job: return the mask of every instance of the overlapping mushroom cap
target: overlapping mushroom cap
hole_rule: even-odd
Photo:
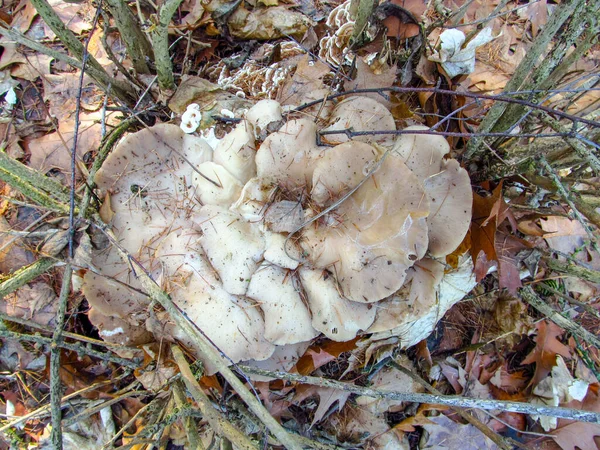
[[[409,346],[433,329],[432,311],[441,312],[437,301],[445,275],[442,257],[454,251],[466,233],[470,220],[471,196],[469,177],[454,159],[444,159],[450,148],[441,136],[402,135],[392,147],[380,147],[373,139],[347,140],[331,148],[317,145],[317,125],[303,118],[284,121],[276,101],[259,102],[213,150],[201,138],[185,134],[176,125],[159,125],[128,136],[120,143],[97,176],[98,187],[106,194],[114,215],[111,225],[121,245],[144,265],[190,319],[233,361],[266,359],[283,347],[305,343],[322,334],[333,340],[346,341],[367,330],[383,336],[405,331],[403,325],[423,319],[423,326],[403,343]],[[84,291],[92,307],[91,318],[106,339],[135,345],[151,338],[149,332],[188,342],[161,314],[146,310],[149,303],[129,266],[120,261],[114,248],[108,247],[94,254],[95,271],[85,276]],[[369,99],[356,97],[342,102],[333,110],[327,129],[351,126],[354,131],[374,130],[373,114],[378,114],[378,125],[389,131],[395,128],[392,115]],[[459,294],[446,295],[445,309],[459,298]]]

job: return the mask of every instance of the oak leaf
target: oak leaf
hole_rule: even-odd
[[[538,331],[536,339],[536,346],[526,357],[520,364],[536,364],[534,375],[531,384],[536,385],[551,372],[552,368],[556,365],[556,356],[560,355],[566,358],[571,358],[571,354],[570,349],[558,340],[564,334],[564,330],[551,322],[545,320],[540,322],[536,326]]]

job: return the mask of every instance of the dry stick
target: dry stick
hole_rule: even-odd
[[[576,152],[578,156],[587,161],[596,173],[600,172],[600,159],[579,140],[572,137],[566,136],[565,139],[570,146]],[[561,133],[568,133],[568,130],[564,127],[555,119],[544,113],[541,117],[541,121],[545,124],[549,126],[555,131]]]
[[[394,86],[385,88],[371,88],[355,89],[335,94],[328,95],[327,98],[331,100],[341,97],[364,93],[371,93],[392,92],[409,94],[420,93],[430,93],[457,96],[476,99],[488,100],[510,104],[516,104],[529,107],[535,110],[540,110],[571,121],[588,125],[596,128],[600,128],[600,123],[587,117],[581,117],[574,115],[549,107],[517,98],[510,97],[510,95],[521,95],[525,93],[534,93],[540,91],[520,91],[518,92],[508,91],[498,95],[490,95],[467,92],[461,92],[437,88],[418,88],[398,87]],[[515,137],[506,132],[502,133],[488,133],[479,132],[475,133],[462,133],[461,136],[479,135],[480,136],[504,136]],[[323,98],[300,105],[291,112],[301,111],[307,108],[321,103]],[[433,132],[425,133],[412,133],[415,134],[432,134]],[[555,92],[562,92],[561,89]]]
[[[65,331],[63,334],[64,337],[84,342],[89,344],[122,350],[129,350],[134,351],[140,349],[132,347],[127,347],[122,345],[101,340],[94,339],[89,337]],[[52,334],[54,330],[49,327],[41,325],[30,320],[23,319],[11,316],[0,312],[0,319],[6,321],[12,322],[32,328],[44,331]]]
[[[573,334],[587,343],[600,349],[600,339],[580,325],[565,317],[541,299],[530,286],[528,286],[521,289],[520,290],[521,297],[534,308],[547,317],[557,325]]]
[[[544,82],[557,67],[568,51],[578,40],[581,34],[585,31],[589,16],[583,12],[587,4],[586,0],[576,0],[576,5],[571,17],[566,27],[561,28],[555,36],[556,43],[549,52],[538,65],[528,78],[527,83],[528,88],[533,89],[538,89],[540,85]],[[496,123],[493,128],[497,131],[511,130],[527,117],[528,113],[522,107],[511,105],[504,112],[502,116]],[[544,101],[545,92],[539,92],[529,99],[538,103]],[[592,30],[592,34],[597,34],[597,30]],[[597,8],[593,8],[593,14],[595,14]]]
[[[552,180],[554,186],[568,204],[576,217],[581,224],[588,235],[593,245],[597,247],[597,243],[595,233],[588,224],[582,214],[578,209],[572,199],[570,194],[563,185],[560,179],[548,162],[544,157],[540,157],[540,162],[542,166],[546,171]]]
[[[56,345],[58,347],[73,351],[79,354],[86,354],[102,360],[112,362],[121,366],[133,369],[140,368],[139,364],[133,361],[115,356],[114,353],[108,352],[106,353],[92,349],[79,343],[62,342]],[[51,338],[38,335],[23,334],[4,330],[0,330],[0,336],[11,339],[27,341],[45,345],[54,345]]]
[[[116,26],[127,49],[127,54],[131,59],[135,71],[139,74],[146,74],[150,73],[146,58],[152,58],[152,48],[145,33],[142,30],[134,15],[126,2],[122,0],[106,0],[110,12],[114,19]]]
[[[64,426],[68,427],[80,421],[85,419],[90,416],[99,412],[103,409],[119,402],[126,398],[138,396],[148,396],[155,395],[154,391],[145,390],[143,391],[133,391],[127,392],[117,397],[111,399],[107,401],[103,401],[90,408],[87,409],[76,415],[64,420]]]
[[[184,382],[189,392],[197,403],[204,417],[209,423],[213,430],[219,435],[224,437],[233,443],[237,447],[241,449],[252,450],[257,450],[258,447],[252,443],[249,439],[228,421],[214,408],[212,403],[208,397],[201,388],[193,375],[181,349],[176,345],[171,345],[172,354],[180,370]]]
[[[26,284],[46,272],[51,268],[59,263],[58,260],[51,258],[41,258],[29,265],[21,268],[15,272],[7,279],[0,283],[0,299]]]
[[[135,423],[138,417],[142,414],[148,409],[153,408],[154,404],[163,401],[159,398],[155,398],[155,399],[145,405],[136,412],[130,419],[127,423],[123,425],[119,431],[115,433],[115,435],[106,443],[105,443],[101,449],[102,450],[112,449],[113,448],[112,444],[131,426]]]
[[[522,88],[523,83],[532,72],[540,57],[546,51],[554,36],[569,18],[579,3],[585,0],[570,0],[562,3],[557,7],[542,30],[535,39],[532,45],[504,88],[505,91],[517,91]],[[479,126],[478,131],[484,133],[491,131],[503,114],[507,107],[505,103],[495,103],[490,109]],[[465,158],[470,160],[480,149],[482,137],[476,137],[468,142]]]
[[[80,61],[65,54],[50,48],[31,39],[19,32],[9,28],[11,27],[0,20],[0,22],[3,26],[0,27],[0,35],[7,37],[16,42],[44,55],[50,56],[58,61],[64,62],[69,65],[76,68],[81,69],[82,65]],[[85,71],[95,80],[101,79],[105,82],[99,84],[102,86],[112,86],[116,83],[123,83],[110,76],[105,72],[100,72],[89,66]],[[128,97],[124,99],[118,97],[118,95],[115,95],[119,100],[126,104]]]
[[[451,407],[459,416],[474,426],[499,447],[506,450],[512,450],[514,446],[522,447],[519,443],[509,438],[504,438],[492,430],[477,418],[467,412],[457,407]],[[415,373],[411,372],[401,365],[392,360],[391,365],[421,385],[432,394],[437,395],[443,395],[442,393],[429,383]]]
[[[599,312],[589,304],[579,301],[566,294],[555,289],[547,283],[543,282],[539,282],[538,284],[548,291],[561,298],[571,304],[575,306],[581,307],[584,311],[598,319],[600,319],[600,312]]]
[[[436,404],[466,408],[477,408],[487,410],[500,410],[535,415],[540,415],[593,423],[600,423],[600,413],[568,408],[532,405],[528,403],[496,400],[481,399],[458,396],[449,396],[418,393],[409,393],[393,391],[386,391],[358,386],[353,384],[318,377],[306,376],[284,372],[269,371],[249,366],[238,365],[244,372],[306,384],[336,389],[373,398],[386,398],[406,402]]]
[[[206,360],[213,364],[221,374],[256,415],[276,437],[285,448],[293,450],[301,450],[302,446],[293,434],[289,433],[273,418],[262,404],[237,377],[228,366],[228,364],[207,339],[191,322],[174,303],[168,295],[154,281],[143,266],[138,262],[124,249],[119,244],[114,236],[97,216],[93,224],[104,232],[118,251],[124,262],[131,265],[131,269],[144,289],[152,299],[158,302],[164,308],[176,325],[192,342]]]
[[[188,416],[182,417],[183,426],[185,430],[189,445],[192,449],[201,450],[206,450],[199,435],[198,434],[197,426],[193,418]],[[187,407],[188,405],[183,384],[180,379],[174,383],[172,390],[177,407],[181,410]]]
[[[173,89],[175,86],[172,63],[169,53],[168,31],[168,27],[171,20],[182,0],[167,0],[161,7],[158,15],[159,19],[159,23],[155,27],[151,34],[152,38],[152,46],[154,51],[155,57],[156,70],[158,75],[159,85],[161,89]]]

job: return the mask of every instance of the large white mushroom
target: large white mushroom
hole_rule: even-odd
[[[279,104],[271,100],[256,103],[243,120],[212,149],[201,139],[173,125],[159,125],[128,136],[116,148],[97,175],[96,183],[114,211],[111,227],[120,244],[143,265],[193,323],[205,333],[231,361],[261,361],[268,368],[283,354],[288,364],[320,333],[335,341],[347,341],[364,332],[379,338],[409,334],[408,343],[429,335],[443,311],[464,295],[473,280],[464,276],[468,261],[455,273],[448,273],[442,257],[454,251],[464,236],[470,220],[471,192],[468,176],[455,160],[445,158],[450,149],[442,136],[402,136],[391,149],[376,145],[376,139],[346,140],[334,147],[317,146],[317,124],[302,117],[283,121]],[[92,308],[90,317],[106,339],[131,345],[147,342],[154,335],[193,344],[158,311],[148,310],[150,302],[130,268],[110,245],[96,251],[92,260],[96,270],[86,273],[83,290]],[[339,103],[326,124],[327,130],[395,130],[394,118],[382,105],[367,98],[355,97]],[[460,282],[446,282],[458,273],[464,274]]]

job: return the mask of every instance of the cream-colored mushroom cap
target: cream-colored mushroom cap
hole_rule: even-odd
[[[264,139],[269,131],[276,131],[269,128],[276,126],[278,129],[280,125],[279,123],[282,119],[282,109],[280,103],[274,100],[261,100],[246,112],[245,117],[248,122],[252,125],[256,139]]]
[[[299,271],[301,281],[307,296],[312,314],[312,326],[332,340],[342,342],[353,339],[359,331],[367,329],[372,323],[375,317],[376,309],[370,305],[350,301],[342,297],[338,291],[333,276],[325,270],[313,270],[301,267]]]
[[[358,97],[351,97],[339,103],[333,111],[328,121],[329,125],[321,131],[340,131],[349,130],[358,132],[363,131],[395,131],[396,128],[393,116],[382,104],[368,97],[356,96]],[[350,139],[343,133],[335,133],[337,134],[324,135],[323,140],[332,144],[338,144],[346,142]],[[365,135],[353,137],[353,140],[369,143],[377,142],[386,136],[384,135]]]
[[[197,222],[202,234],[199,241],[210,263],[218,273],[225,290],[231,294],[240,295],[245,295],[252,275],[258,266],[265,249],[264,239],[259,230],[240,216],[219,206],[207,205],[201,208]]]
[[[297,189],[301,192],[304,187],[310,188],[315,163],[320,157],[323,150],[316,145],[316,125],[311,121],[306,119],[290,120],[278,131],[268,136],[262,144],[256,154],[257,177],[271,180],[283,184],[286,189]]]
[[[402,286],[407,269],[424,256],[428,243],[426,218],[429,213],[429,203],[421,183],[398,157],[390,153],[378,167],[377,157],[378,152],[367,143],[347,143],[330,149],[325,157],[316,166],[313,179],[318,201],[327,194],[331,199],[328,204],[338,199],[365,178],[371,169],[378,169],[355,192],[334,210],[303,231],[301,245],[312,265],[332,271],[344,296],[357,302],[374,302],[389,296]],[[346,157],[351,158],[356,162],[346,162]]]
[[[294,277],[292,273],[274,265],[262,264],[253,275],[247,292],[247,296],[257,301],[264,315],[265,325],[264,336],[269,342],[278,345],[294,344],[309,341],[319,334],[311,325],[311,316],[300,295],[299,287],[294,285]]]
[[[427,220],[429,227],[430,254],[435,257],[442,257],[451,253],[457,248],[464,238],[470,225],[472,206],[472,191],[468,174],[454,159],[444,160],[444,156],[450,152],[450,148],[445,138],[439,135],[419,134],[403,134],[397,140],[393,150],[399,157],[403,159],[412,172],[422,181],[431,204],[431,213]],[[405,131],[415,130],[419,131],[428,130],[428,127],[418,126],[405,128]]]
[[[235,177],[222,166],[211,161],[207,161],[197,166],[200,173],[194,172],[192,175],[192,181],[195,189],[194,193],[203,205],[222,205],[228,207],[239,198],[243,186]]]
[[[214,151],[214,162],[221,165],[243,184],[256,175],[256,167],[254,161],[256,155],[255,146],[255,140],[252,127],[247,121],[243,120],[229,133],[222,139],[218,143]]]

